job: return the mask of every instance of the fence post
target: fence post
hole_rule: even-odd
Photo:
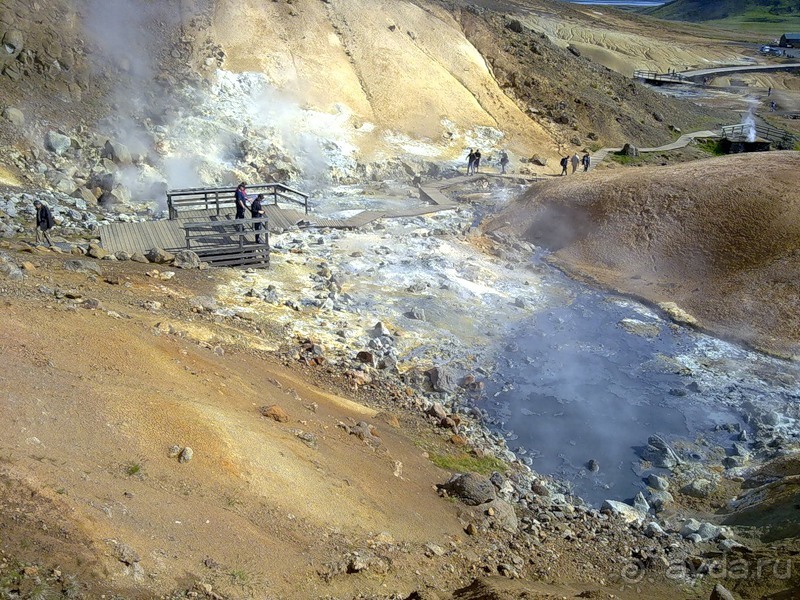
[[[220,213],[219,192],[217,190],[215,193],[216,213],[219,217]]]

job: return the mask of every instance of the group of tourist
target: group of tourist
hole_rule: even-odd
[[[242,182],[237,186],[235,194],[236,219],[245,219],[245,211],[249,208],[252,220],[262,217],[265,213],[262,204],[264,198],[263,194],[259,194],[251,201],[249,200],[246,189],[246,182]],[[259,231],[262,229],[262,223],[256,222],[253,229],[256,231],[255,242],[260,244],[261,238]],[[243,227],[239,229],[243,232]]]
[[[560,175],[563,176],[568,174],[568,168],[571,163],[572,167],[572,173],[576,172],[579,165],[582,165],[585,173],[589,170],[591,163],[591,158],[588,152],[581,157],[576,153],[571,156],[565,156],[561,158],[560,163],[562,170]]]
[[[467,159],[468,159],[467,175],[473,175],[478,173],[482,157],[481,153],[479,149],[470,149]],[[501,169],[501,174],[506,174],[506,170],[510,162],[508,154],[504,149],[499,154],[498,163]]]

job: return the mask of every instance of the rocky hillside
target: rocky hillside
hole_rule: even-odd
[[[779,19],[794,16],[800,15],[800,7],[792,0],[715,0],[711,2],[703,0],[674,0],[661,6],[646,10],[645,13],[658,18],[698,22],[719,20],[731,17],[744,15],[748,13],[758,13],[763,12]]]
[[[409,1],[364,4],[364,0],[335,0],[319,3],[234,1],[145,3],[50,0],[36,4],[32,12],[22,0],[8,0],[0,13],[0,31],[6,52],[0,59],[0,106],[6,126],[0,129],[0,183],[53,190],[131,211],[131,204],[160,199],[164,188],[254,180],[296,180],[312,185],[436,174],[443,165],[460,165],[466,148],[480,146],[489,159],[500,147],[510,150],[515,165],[536,154],[551,161],[546,172],[559,152],[632,141],[646,145],[670,140],[673,128],[707,127],[731,120],[731,115],[658,96],[610,69],[626,73],[636,66],[700,61],[689,35],[669,33],[634,16],[602,15],[549,2],[468,4]],[[703,44],[703,55],[736,57],[736,53],[711,40]]]
[[[656,167],[596,172],[587,177],[545,183],[493,221],[489,228],[515,232],[531,242],[552,248],[554,261],[574,272],[586,274],[606,285],[642,296],[656,303],[674,302],[691,315],[686,321],[778,353],[796,357],[800,352],[800,325],[795,308],[800,232],[796,224],[800,206],[795,189],[800,152],[728,156],[662,168]]]

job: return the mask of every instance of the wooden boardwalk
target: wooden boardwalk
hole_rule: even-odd
[[[308,228],[356,229],[380,219],[405,218],[419,216],[455,209],[458,205],[443,193],[444,189],[484,178],[495,178],[518,183],[532,183],[541,179],[536,177],[496,173],[482,173],[472,176],[460,176],[428,183],[419,186],[420,198],[430,204],[395,209],[379,210],[364,210],[344,220],[307,214],[303,211],[278,206],[273,204],[263,205],[265,216],[269,218],[269,231],[274,233],[291,229]],[[235,216],[232,208],[226,207],[218,214],[217,208],[181,210],[175,214],[179,217],[171,220],[148,221],[133,223],[114,223],[101,227],[100,236],[103,249],[112,253],[119,251],[145,253],[154,247],[173,252],[186,248],[186,233],[183,227],[188,223],[207,221],[229,221]],[[202,241],[193,241],[193,249],[202,247]],[[254,242],[254,233],[247,239]]]
[[[671,143],[658,147],[642,148],[638,148],[639,153],[650,153],[677,150],[685,147],[695,139],[711,139],[721,137],[720,133],[707,130],[694,132],[681,135],[678,139]],[[591,171],[607,157],[611,153],[621,152],[621,148],[604,148],[599,150],[592,155],[589,170]]]

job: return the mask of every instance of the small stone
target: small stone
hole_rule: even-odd
[[[101,275],[102,273],[100,267],[92,261],[72,259],[64,262],[64,269],[70,271],[89,274],[94,274]]]
[[[467,445],[468,441],[463,435],[455,434],[450,437],[450,442],[454,445],[458,447],[462,447]]]
[[[145,264],[149,264],[150,261],[140,252],[135,252],[130,256],[130,260],[134,262]]]
[[[586,466],[589,471],[594,472],[598,472],[600,468],[599,464],[595,459],[591,459],[587,462]]]
[[[192,460],[193,456],[193,449],[187,446],[183,448],[178,456],[179,463],[186,463]]]
[[[181,450],[180,446],[176,445],[172,445],[168,450],[168,457],[171,458],[176,458],[180,454]]]
[[[288,422],[289,418],[288,414],[279,406],[274,404],[267,406],[261,407],[260,411],[261,415],[265,417],[270,418],[277,422]]]
[[[691,518],[686,520],[680,530],[680,535],[684,538],[692,534],[696,534],[702,525],[697,519]]]
[[[660,537],[666,534],[663,529],[658,523],[654,522],[649,522],[645,529],[645,535],[652,538],[656,537]]]
[[[87,255],[93,258],[97,259],[101,259],[105,258],[108,254],[102,247],[95,243],[91,243],[87,252]]]
[[[424,309],[416,307],[411,309],[409,314],[409,318],[416,320],[422,321],[426,321],[426,317]]]
[[[472,536],[477,535],[478,531],[477,527],[472,523],[469,523],[466,527],[464,532],[468,535]]]

